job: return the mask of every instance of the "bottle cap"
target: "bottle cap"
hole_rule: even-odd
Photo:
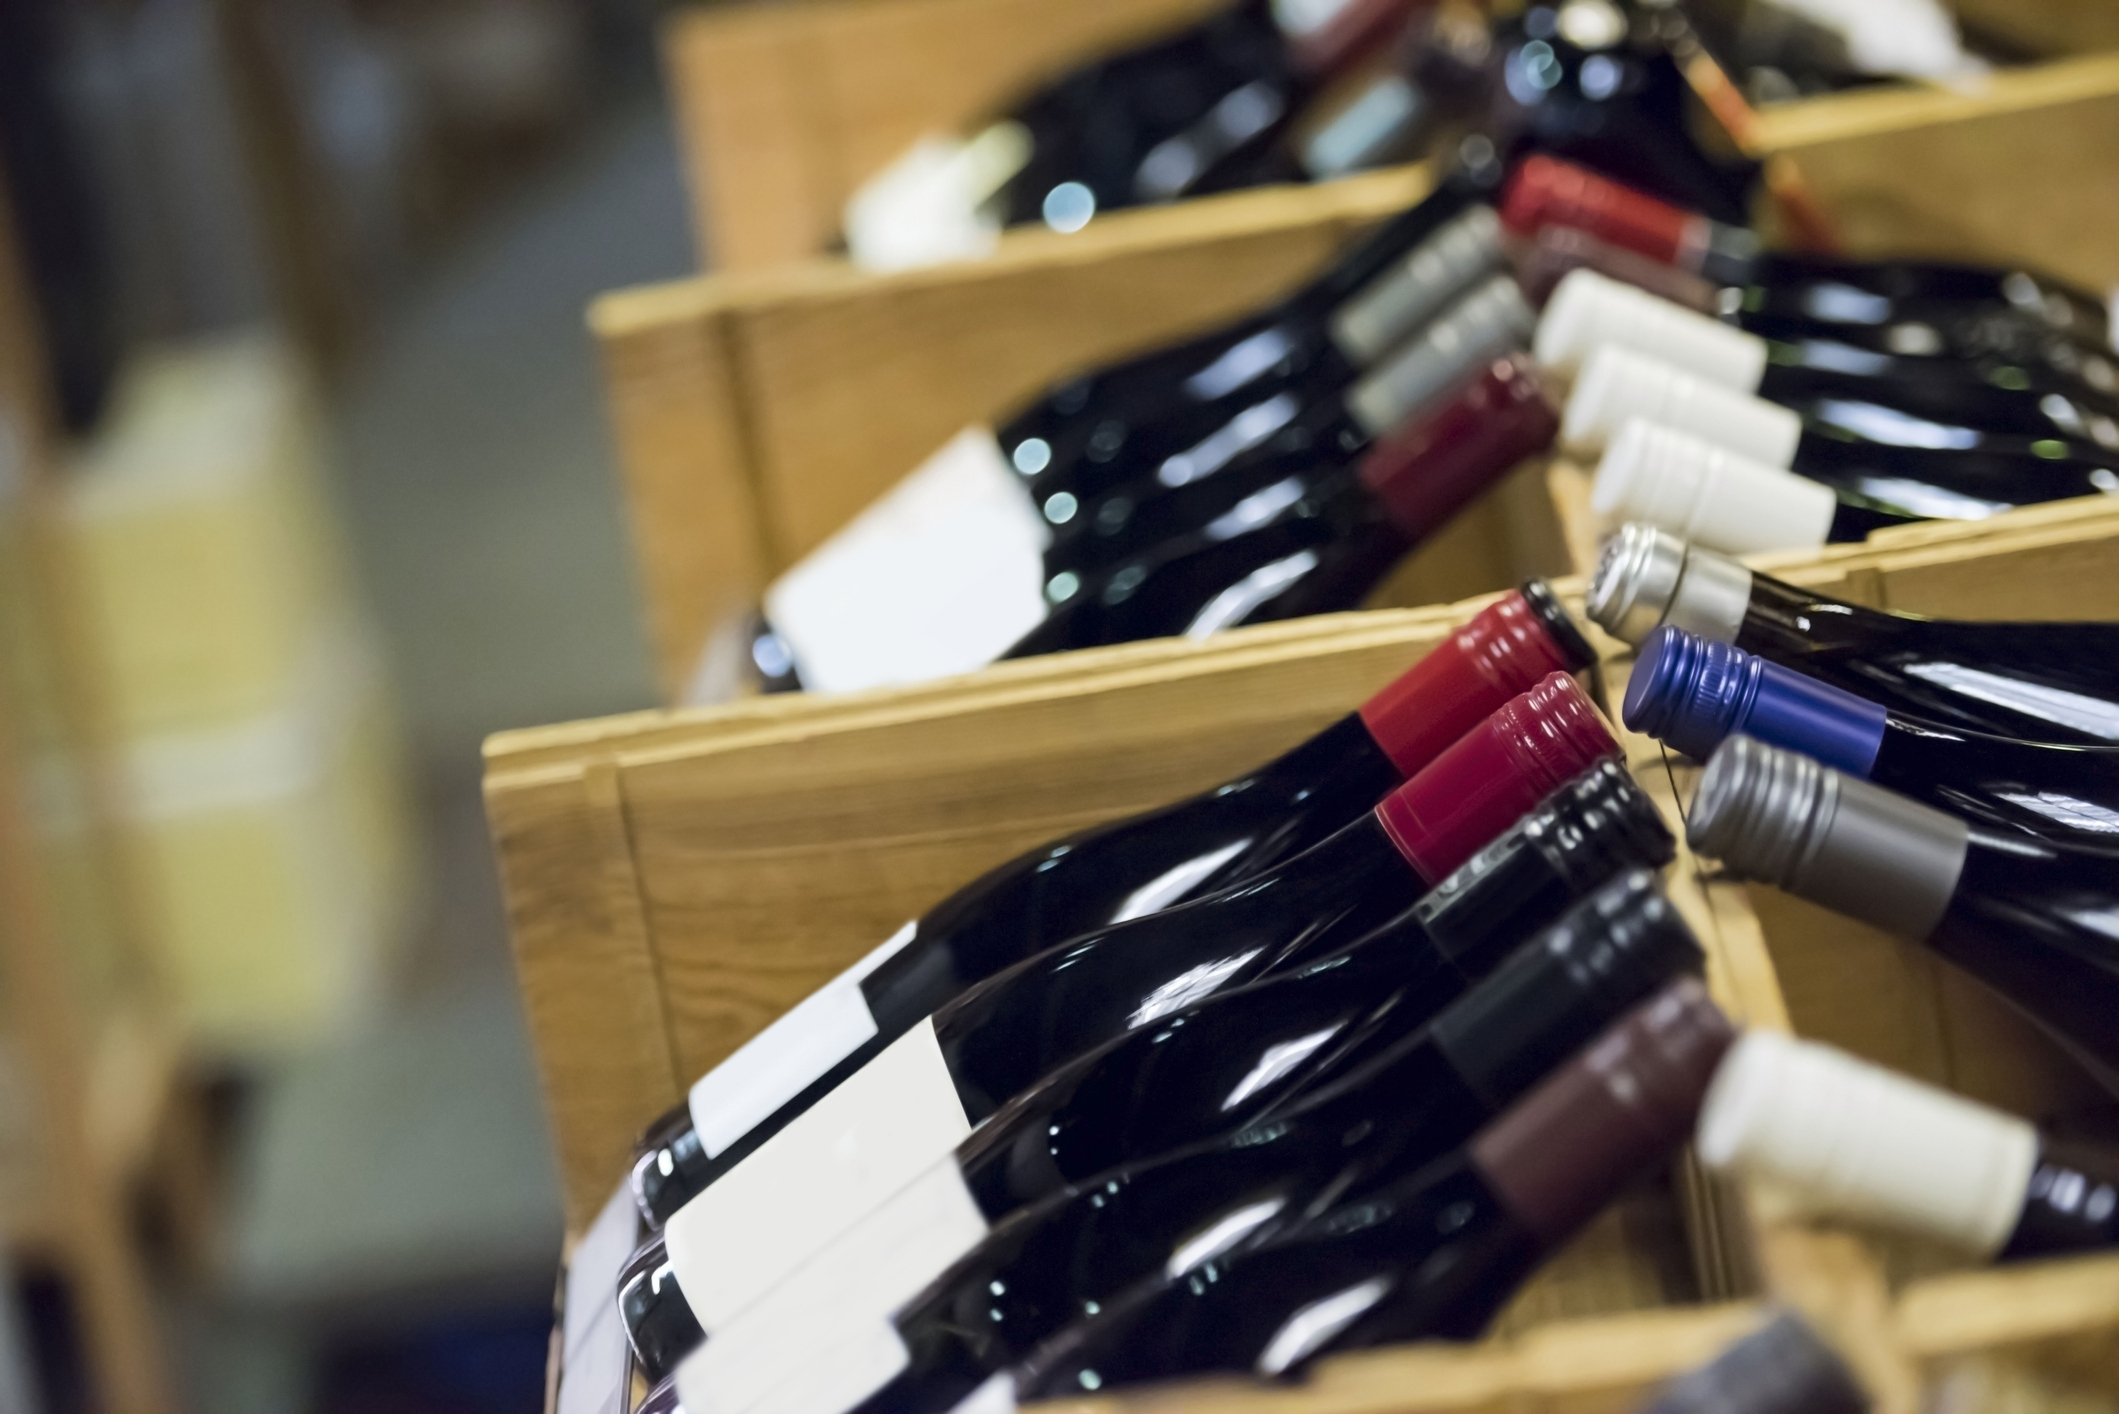
[[[1496,971],[1436,1017],[1429,1034],[1462,1081],[1493,1109],[1501,1108],[1592,1039],[1621,1015],[1681,972],[1699,973],[1705,959],[1692,933],[1660,891],[1654,872],[1637,868],[1608,883],[1573,907],[1563,918],[1524,944]]]
[[[1573,455],[1586,457],[1600,451],[1628,418],[1637,417],[1690,434],[1777,469],[1792,466],[1802,433],[1801,419],[1791,410],[1694,376],[1657,357],[1607,344],[1593,350],[1584,361],[1568,397],[1561,428],[1561,445]]]
[[[1375,741],[1405,777],[1411,777],[1512,698],[1530,689],[1551,672],[1577,672],[1592,663],[1595,655],[1548,586],[1535,579],[1486,607],[1419,661],[1363,704],[1359,713]]]
[[[1606,449],[1596,472],[1591,504],[1598,515],[1657,525],[1710,549],[1734,554],[1777,549],[1815,549],[1825,544],[1838,504],[1836,495],[1824,485],[1729,452],[1698,437],[1629,416]]]
[[[1561,280],[1538,323],[1533,349],[1540,364],[1572,375],[1598,346],[1610,344],[1647,354],[1694,372],[1697,377],[1747,394],[1757,390],[1766,365],[1766,344],[1759,338],[1585,269],[1572,272]]]
[[[1775,749],[1745,737],[1733,737],[1715,750],[1700,781],[1688,820],[1688,838],[1695,851],[1720,861],[1738,876],[1764,882],[1904,937],[1919,939],[1932,932],[1948,907],[1966,857],[1970,828],[1958,818],[1828,768],[1797,752]]]
[[[1500,211],[1502,221],[1515,235],[1530,236],[1549,226],[1575,227],[1601,241],[1668,265],[1679,261],[1693,244],[1688,228],[1704,218],[1595,175],[1585,169],[1544,154],[1532,154],[1519,164],[1503,189]]]
[[[1442,403],[1376,444],[1361,461],[1358,476],[1383,510],[1411,543],[1421,542],[1525,459],[1550,446],[1559,419],[1532,364],[1519,353],[1495,359],[1454,389]]]
[[[1838,1355],[1826,1345],[1799,1316],[1785,1311],[1755,1333],[1729,1346],[1710,1363],[1671,1382],[1642,1414],[1866,1414],[1871,1403]]]
[[[1715,553],[1687,546],[1682,540],[1650,525],[1628,524],[1605,545],[1587,595],[1587,609],[1593,621],[1622,641],[1639,645],[1658,624],[1668,623],[1714,641],[1732,642],[1737,636],[1747,612],[1753,573],[1743,565]]]
[[[1481,975],[1550,917],[1520,926],[1496,927],[1496,920],[1521,914],[1521,872],[1510,866],[1526,854],[1536,855],[1573,896],[1585,895],[1631,868],[1659,868],[1675,858],[1675,841],[1657,808],[1620,764],[1605,759],[1557,791],[1441,881],[1409,910],[1410,919],[1465,975]]]
[[[1666,624],[1650,632],[1631,675],[1623,702],[1623,718],[1630,728],[1661,740],[1685,754],[1704,760],[1725,738],[1742,733],[1767,744],[1801,752],[1839,770],[1865,776],[1883,740],[1888,711],[1877,704],[1727,644],[1713,642]]]
[[[2027,1122],[1829,1048],[1770,1031],[1743,1036],[1723,1061],[1701,1110],[1697,1151],[1707,1166],[1788,1184],[1806,1211],[1924,1234],[1984,1256],[1999,1251],[2022,1210],[2039,1149],[2038,1133]]]
[[[1530,303],[1543,307],[1562,278],[1572,271],[1583,267],[1705,315],[1717,310],[1717,287],[1688,271],[1604,241],[1586,231],[1567,225],[1544,225],[1528,244],[1520,244],[1514,255],[1518,281]]]
[[[1379,804],[1376,814],[1384,829],[1422,879],[1440,881],[1559,786],[1601,759],[1618,755],[1619,747],[1608,725],[1582,689],[1564,673],[1554,672],[1532,689],[1507,702]]]
[[[1430,318],[1502,264],[1498,217],[1488,205],[1475,204],[1428,236],[1389,269],[1334,311],[1329,325],[1333,340],[1357,366],[1369,367]]]
[[[619,1276],[618,1301],[621,1319],[639,1367],[651,1382],[670,1374],[684,1357],[704,1343],[706,1336],[685,1298],[669,1260],[663,1239],[657,1235],[636,1252]]]
[[[1400,427],[1485,362],[1527,341],[1536,320],[1510,275],[1496,274],[1466,294],[1418,335],[1357,382],[1345,395],[1346,409],[1371,436],[1383,436]]]
[[[1479,1133],[1469,1145],[1471,1157],[1516,1220],[1548,1244],[1558,1244],[1598,1212],[1626,1184],[1671,1153],[1691,1128],[1714,1070],[1735,1035],[1698,980],[1684,978],[1633,1010]]]

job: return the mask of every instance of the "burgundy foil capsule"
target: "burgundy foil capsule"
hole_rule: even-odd
[[[1619,747],[1608,725],[1582,689],[1566,673],[1554,672],[1532,689],[1505,704],[1377,806],[1376,817],[1403,855],[1430,884],[1441,880],[1550,794],[1599,760],[1618,757]]]
[[[1568,226],[1587,232],[1601,241],[1669,264],[1683,263],[1698,239],[1691,225],[1703,218],[1549,156],[1535,153],[1521,163],[1506,184],[1499,210],[1504,227],[1517,235],[1530,236],[1547,225]]]
[[[1359,712],[1373,739],[1405,776],[1412,776],[1515,696],[1528,691],[1553,672],[1579,672],[1593,661],[1593,651],[1545,583],[1532,581],[1485,608],[1420,661],[1364,703]]]
[[[1431,534],[1523,460],[1551,446],[1561,421],[1530,359],[1519,352],[1493,361],[1451,393],[1439,407],[1379,442],[1362,461],[1359,472],[1364,485],[1407,537],[1416,543]]]
[[[1562,278],[1582,267],[1704,314],[1717,313],[1717,289],[1712,283],[1693,273],[1605,241],[1581,229],[1563,224],[1541,226],[1533,240],[1514,251],[1513,260],[1523,293],[1533,305],[1542,308]]]
[[[1517,1220],[1546,1243],[1558,1245],[1604,1207],[1624,1186],[1663,1159],[1688,1136],[1720,1060],[1735,1040],[1735,1031],[1696,979],[1686,978],[1671,985],[1623,1019],[1484,1129],[1470,1144],[1472,1159]]]

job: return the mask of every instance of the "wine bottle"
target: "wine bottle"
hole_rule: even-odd
[[[1410,3],[1376,7],[1354,34],[1341,34],[1321,52],[1315,45],[1338,17],[1360,8],[1345,3],[1291,4],[1245,0],[1170,40],[1074,70],[1015,108],[1011,117],[1030,131],[1030,159],[995,197],[1007,225],[1039,221],[1062,230],[1078,229],[1094,212],[1152,203],[1262,182],[1297,180],[1300,174],[1290,157],[1272,142],[1325,74],[1391,34]]]
[[[1600,347],[1614,346],[1677,365],[1701,380],[1790,408],[1816,427],[1836,429],[1851,438],[1888,445],[1964,450],[2020,440],[2038,456],[2109,459],[2119,428],[2087,413],[2082,392],[2018,369],[2008,376],[1988,378],[1974,364],[1873,352],[1830,340],[1769,341],[1584,269],[1563,277],[1541,315],[1533,350],[1541,365],[1572,374]]]
[[[1710,1362],[1668,1383],[1640,1414],[1867,1414],[1871,1403],[1842,1359],[1796,1313],[1784,1311],[1753,1333],[1730,1345]]]
[[[1647,526],[1627,526],[1605,547],[1586,598],[1590,615],[1606,632],[1637,645],[1661,622],[1743,649],[1892,708],[1948,725],[2021,738],[2094,744],[2119,742],[2119,624],[1941,621],[1874,609],[1787,583]]]
[[[1080,496],[1153,467],[1157,458],[1141,450],[1144,428],[1172,418],[1195,422],[1217,409],[1263,401],[1292,381],[1316,379],[1339,385],[1356,376],[1355,360],[1378,356],[1476,275],[1463,275],[1460,263],[1426,247],[1441,230],[1462,219],[1475,229],[1489,184],[1475,172],[1454,171],[1432,193],[1355,243],[1315,279],[1273,305],[1176,344],[1154,349],[1061,382],[1003,422],[997,432],[998,453],[1016,470],[1038,504],[1063,489]],[[1180,431],[1158,455],[1167,455],[1185,444]],[[1451,255],[1467,253],[1458,237],[1443,243]]]
[[[1047,574],[1083,573],[1214,521],[1244,498],[1293,479],[1305,486],[1320,484],[1341,472],[1380,438],[1407,424],[1487,363],[1524,344],[1536,319],[1510,277],[1497,274],[1467,292],[1413,339],[1339,394],[1324,396],[1306,407],[1293,389],[1244,409],[1197,443],[1167,458],[1150,474],[1125,482],[1103,495],[1079,500],[1070,492],[1058,492],[1044,502],[1044,515],[1056,523],[1055,538],[1045,557]]]
[[[1173,1269],[1070,1326],[1004,1375],[991,1393],[1023,1401],[1220,1372],[1283,1377],[1328,1353],[1420,1338],[1466,1339],[1477,1334],[1545,1258],[1601,1209],[1626,1183],[1671,1156],[1690,1128],[1713,1069],[1734,1035],[1696,982],[1627,1019],[1535,1087],[1455,1154],[1400,1181],[1287,1226],[1259,1245],[1228,1254],[1203,1250],[1196,1265]]]
[[[1672,205],[1580,166],[1543,153],[1532,153],[1515,166],[1504,184],[1497,213],[1504,228],[1520,240],[1531,241],[1547,230],[1571,231],[1701,279],[1707,291],[1746,280],[1754,268],[1760,248],[1757,236],[1745,226],[1727,224]],[[1702,301],[1702,312],[1709,312],[1711,295]]]
[[[1704,313],[1720,313],[1743,329],[1772,338],[1777,330],[1808,335],[1829,329],[1835,339],[1878,353],[1969,358],[1988,356],[2047,367],[2109,397],[2119,385],[2111,363],[2105,306],[2093,296],[2027,270],[1905,260],[1856,260],[1807,254],[1761,253],[1754,233],[1679,208],[1586,169],[1541,155],[1526,158],[1509,177],[1498,207],[1503,226],[1520,242],[1549,231],[1578,233],[1722,287],[1707,300],[1695,284],[1676,296],[1613,269],[1600,272]]]
[[[889,1317],[905,1349],[889,1390],[848,1390],[839,1405],[873,1397],[879,1404],[947,1407],[1063,1327],[1172,1265],[1190,1266],[1200,1244],[1225,1248],[1262,1239],[1274,1225],[1395,1181],[1454,1148],[1571,1054],[1679,974],[1699,971],[1699,946],[1645,870],[1609,883],[1519,950],[1492,977],[1356,1071],[1270,1117],[1099,1173],[1002,1216],[960,1197],[959,1210],[977,1217],[959,1227],[922,1223],[917,1241],[905,1239],[909,1189],[723,1331],[683,1369],[683,1380],[709,1407],[747,1410],[833,1347]],[[952,1178],[940,1171],[925,1181],[947,1186]]]
[[[2075,446],[2057,449],[2035,440],[1925,422],[1879,404],[1860,404],[1871,415],[1844,415],[1838,423],[1808,425],[1795,411],[1697,379],[1673,366],[1618,347],[1604,345],[1588,357],[1568,399],[1561,430],[1561,444],[1578,457],[1608,451],[1620,428],[1635,418],[1668,428],[1768,468],[1786,468],[1827,488],[1837,502],[1830,533],[1854,540],[1883,525],[1918,519],[1981,519],[2014,506],[2119,491],[2119,474],[2108,465],[2119,458]]]
[[[1356,608],[1404,554],[1521,461],[1549,443],[1558,419],[1534,370],[1518,356],[1497,360],[1451,393],[1436,409],[1376,445],[1358,466],[1313,485],[1299,474],[1254,493],[1205,528],[1087,575],[1061,570],[1046,587],[1054,611],[1003,655],[1010,658],[1174,634],[1200,637],[1232,626]]]
[[[1171,458],[1188,458],[1197,468],[1223,461],[1261,441],[1302,407],[1346,387],[1392,352],[1409,335],[1502,266],[1497,220],[1475,180],[1449,180],[1407,213],[1392,220],[1341,264],[1338,277],[1298,293],[1242,337],[1205,336],[1136,374],[1131,363],[1072,382],[1004,425],[997,436],[1002,451],[1061,538],[1084,520],[1053,499],[1067,495],[1076,507],[1117,486],[1152,476]],[[1351,289],[1348,277],[1366,276]]]
[[[1583,670],[1595,656],[1547,585],[1535,580],[1489,605],[1356,711],[1272,762],[1181,803],[1059,839],[990,870],[943,901],[752,1040],[695,1086],[688,1100],[652,1125],[637,1151],[632,1182],[643,1216],[654,1227],[770,1134],[759,1129],[783,1102],[831,1079],[834,1068],[880,1031],[878,1018],[925,1016],[970,985],[1067,938],[1143,916],[1219,889],[1292,858],[1350,823],[1502,705],[1552,672]]]
[[[1663,527],[1705,548],[1735,554],[1772,550],[1818,549],[1828,542],[1860,541],[1881,524],[1904,523],[1905,519],[1839,498],[1827,485],[1755,461],[1683,432],[1631,416],[1621,426],[1596,466],[1590,508],[1608,523],[1615,520]]]
[[[1301,167],[1276,137],[1332,73],[1397,31],[1413,0],[1326,1],[1240,0],[1171,35],[1077,66],[1014,103],[1006,114],[966,141],[927,138],[863,184],[846,206],[846,242],[856,261],[874,268],[901,268],[981,252],[1002,227],[1041,221],[1057,231],[1074,232],[1103,211],[1262,183],[1300,180]]]
[[[680,1291],[662,1234],[651,1234],[621,1269],[617,1291],[618,1312],[638,1369],[651,1384],[669,1378],[682,1360],[704,1340],[704,1334]]]
[[[955,1161],[969,1192],[988,1219],[1112,1167],[1221,1133],[1272,1107],[1343,1062],[1338,1056],[1372,1050],[1422,1024],[1575,901],[1627,868],[1660,867],[1673,857],[1666,830],[1652,805],[1617,765],[1606,761],[1558,792],[1443,880],[1411,909],[1343,951],[1181,1012],[1094,1050],[1016,1096],[960,1145]]]
[[[1990,829],[1821,765],[1805,756],[1736,736],[1717,749],[1702,777],[1688,822],[1688,838],[1698,852],[1719,860],[1740,877],[1755,879],[1926,945],[1980,980],[2037,1021],[2109,1088],[2119,1089],[2119,1040],[2109,1022],[2119,1001],[2119,947],[2101,922],[2113,908],[2112,858]]]
[[[1895,711],[1727,644],[1713,643],[1667,625],[1651,632],[1629,679],[1623,709],[1626,724],[1702,761],[1726,738],[1739,734],[1815,757],[1826,765],[1994,828],[2080,848],[2109,851],[2119,842],[2119,748],[2029,741],[1954,727]]]
[[[1464,37],[1439,24],[1413,61],[1413,78],[1442,111],[1469,122],[1511,160],[1539,151],[1579,163],[1685,207],[1736,225],[1745,221],[1758,164],[1712,156],[1691,138],[1689,84],[1649,25],[1634,26],[1624,9],[1605,0],[1572,0],[1565,5],[1538,4],[1492,26],[1491,36]]]
[[[1501,708],[1363,817],[1307,852],[1217,894],[1068,941],[984,980],[925,1018],[879,1015],[876,1036],[852,1053],[857,1068],[823,1094],[786,1108],[766,1123],[773,1136],[676,1211],[663,1225],[670,1261],[696,1319],[709,1334],[817,1251],[846,1226],[948,1153],[994,1111],[1043,1075],[1117,1036],[1161,1022],[1191,1004],[1332,953],[1398,914],[1557,787],[1617,750],[1608,728],[1573,679],[1557,673]]]
[[[1886,1227],[1937,1239],[1982,1259],[2015,1260],[2112,1246],[2119,1238],[2119,1151],[2054,1139],[2023,1120],[1818,1044],[1773,1032],[1747,1034],[1724,1059],[1701,1112],[1696,1149],[1709,1168],[1771,1179],[1787,1187],[1806,1213]]]

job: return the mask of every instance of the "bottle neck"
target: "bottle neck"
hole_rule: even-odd
[[[1919,621],[1888,614],[1823,595],[1756,572],[1751,575],[1749,596],[1735,642],[1738,647],[1782,662],[1838,649],[1871,649],[1895,645],[1917,629]]]
[[[2025,1194],[2022,1212],[1999,1256],[2005,1260],[2110,1246],[2119,1240],[2119,1153],[2102,1146],[2069,1143],[2041,1135],[2040,1151]]]

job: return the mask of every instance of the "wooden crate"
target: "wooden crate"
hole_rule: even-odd
[[[1855,253],[1896,253],[1999,263],[2023,261],[2101,292],[2119,282],[2119,255],[2105,237],[2119,214],[2119,75],[2119,12],[2105,0],[1951,0],[1962,19],[2038,57],[2040,62],[1996,71],[1966,86],[1887,84],[1753,109],[1730,91],[1711,65],[1695,66],[1692,77],[1715,117],[1744,152],[1768,160],[1775,178],[1796,176],[1840,242]]]
[[[1165,641],[1008,664],[941,685],[835,697],[788,697],[500,735],[488,744],[487,795],[527,1010],[558,1144],[570,1227],[581,1232],[623,1173],[631,1135],[744,1038],[958,883],[1052,835],[1175,799],[1281,750],[1343,713],[1481,607],[1475,602],[1240,630],[1201,644]],[[1531,1285],[1490,1341],[1465,1349],[1372,1352],[1332,1362],[1299,1390],[1217,1390],[1215,1398],[1267,1411],[1618,1410],[1758,1320],[1766,1297],[1800,1305],[1844,1345],[1889,1410],[1911,1410],[1920,1380],[1983,1352],[2119,1390],[2105,1352],[2119,1347],[2119,1258],[1973,1272],[1865,1234],[1777,1220],[1769,1197],[1679,1178],[1611,1213]],[[2088,1081],[2010,1012],[1912,947],[1778,896],[1711,879],[1681,857],[1670,886],[1709,952],[1710,985],[1732,1013],[1753,1024],[1791,1027],[2027,1113],[2048,1114],[2086,1098]],[[1844,547],[1779,572],[1865,603],[1965,617],[2119,617],[2119,515],[2032,516],[1936,530],[1901,548]],[[1674,819],[1691,782],[1651,742],[1628,738],[1629,763]],[[1621,687],[1627,661],[1607,639],[1606,692]],[[1196,1392],[1116,1401],[1155,1409]]]
[[[965,425],[994,419],[1068,372],[1210,326],[1267,300],[1315,271],[1359,231],[1426,192],[1426,173],[1412,168],[1305,190],[1276,189],[1115,217],[1077,236],[1024,236],[988,262],[873,277],[827,261],[745,276],[717,276],[608,295],[591,308],[604,362],[653,646],[668,701],[692,701],[692,686],[773,577],[817,545]],[[1434,603],[1504,586],[1524,569],[1552,567],[1560,551],[1541,496],[1517,492],[1490,500],[1413,558],[1385,590],[1383,603]]]
[[[705,269],[744,269],[817,255],[837,237],[844,203],[860,183],[924,133],[961,131],[1037,80],[1089,56],[1179,25],[1213,8],[1216,0],[1081,0],[1059,8],[1026,0],[797,0],[681,10],[666,26],[664,48]],[[1904,247],[1936,254],[2032,259],[2102,289],[2119,279],[2119,260],[2103,237],[2119,210],[2119,186],[2097,178],[2119,160],[2119,54],[2119,12],[2105,0],[1952,0],[1963,19],[2039,60],[1965,91],[1892,84],[1755,110],[1703,77],[1716,115],[1754,155],[1791,157],[1856,248]]]

